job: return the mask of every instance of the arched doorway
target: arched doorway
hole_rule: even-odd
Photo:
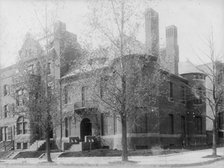
[[[84,141],[84,137],[88,135],[92,135],[92,125],[89,119],[88,118],[84,118],[81,122],[80,127],[80,136],[82,141]]]

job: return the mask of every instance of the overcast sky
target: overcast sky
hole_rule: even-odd
[[[203,56],[201,51],[206,51],[208,47],[205,42],[211,33],[213,31],[217,55],[222,55],[224,61],[224,1],[222,0],[156,0],[155,3],[149,3],[149,6],[156,10],[159,14],[160,36],[160,46],[165,46],[165,27],[171,25],[176,25],[178,29],[178,39],[180,54],[180,61],[185,61],[188,59],[196,64],[202,64],[201,60],[199,60],[197,55],[203,58],[203,63],[208,62],[207,58]],[[15,63],[18,52],[24,40],[25,34],[30,31],[34,37],[40,37],[42,31],[41,24],[44,25],[45,7],[45,1],[41,0],[0,0],[0,47],[1,65],[4,67]],[[62,0],[58,2],[57,0],[49,0],[47,5],[49,14],[50,15],[66,23],[67,30],[78,35],[78,40],[85,38],[84,33],[86,22],[85,16],[88,11],[88,9],[86,1],[76,0]],[[144,43],[144,31],[142,31],[138,39]]]

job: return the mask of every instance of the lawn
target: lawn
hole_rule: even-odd
[[[117,156],[121,156],[122,151],[118,150],[106,149],[98,149],[89,151],[71,152],[66,152],[62,153],[59,157],[91,157],[110,156],[108,157]],[[145,149],[147,150],[132,150],[128,151],[128,155],[131,156],[144,156],[159,155],[166,154],[177,153],[182,152],[187,150],[177,149],[164,149],[156,151],[156,152],[149,149]]]

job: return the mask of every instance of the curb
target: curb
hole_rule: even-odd
[[[146,166],[163,167],[184,167],[195,166],[199,166],[211,164],[217,161],[224,160],[224,156],[217,158],[212,160],[201,162],[185,164],[161,164],[163,165],[157,164],[139,164],[139,162],[137,161],[133,163],[130,162],[126,163],[118,162],[119,163],[110,162],[106,164],[78,164],[70,163],[66,164],[62,163],[58,163],[54,161],[51,163],[46,162],[34,163],[25,163],[27,165],[34,165],[38,164],[43,165],[50,165],[54,166],[56,165],[73,166],[90,166],[88,167],[95,166],[99,166],[97,167],[104,166],[114,166],[118,165],[122,166],[123,165],[127,165],[131,167],[134,166]],[[24,165],[24,163],[20,162],[22,163],[8,163],[4,161],[1,161],[1,164],[10,165]]]

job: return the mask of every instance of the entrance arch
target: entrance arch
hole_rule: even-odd
[[[82,141],[84,141],[84,137],[90,135],[92,135],[92,125],[90,121],[90,119],[86,118],[85,118],[81,121],[80,126],[80,136]]]

